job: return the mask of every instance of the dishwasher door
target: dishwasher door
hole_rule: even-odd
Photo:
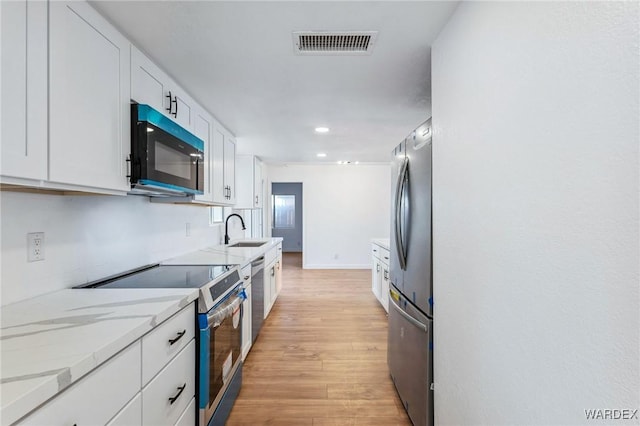
[[[430,387],[433,381],[432,352],[432,331],[433,321],[408,301],[395,287],[391,286],[389,290],[388,364],[391,376],[402,403],[414,426],[433,426],[433,392]]]
[[[252,345],[256,340],[264,319],[264,272],[265,262],[264,255],[251,263],[252,284],[251,305],[252,319],[251,317],[252,327]]]

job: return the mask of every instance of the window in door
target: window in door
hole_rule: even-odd
[[[295,195],[273,195],[273,228],[286,229],[295,228]]]

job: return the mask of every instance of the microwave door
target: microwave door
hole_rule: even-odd
[[[149,123],[145,123],[147,135],[147,179],[154,182],[177,187],[190,189],[201,192],[203,188],[203,165],[202,153],[196,148],[163,131]]]

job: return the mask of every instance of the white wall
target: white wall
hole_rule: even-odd
[[[586,420],[584,409],[640,409],[639,204],[639,3],[579,2],[462,2],[432,48],[434,188],[435,418],[437,425],[536,425],[611,424]]]
[[[272,182],[303,182],[303,267],[308,269],[335,268],[371,268],[370,244],[372,238],[389,236],[390,226],[390,165],[357,165],[351,166],[329,165],[298,165],[278,166],[268,165],[268,182],[269,192]]]
[[[208,221],[208,208],[191,206],[152,204],[147,197],[67,196],[1,192],[0,196],[1,206],[1,301],[3,305],[41,294],[67,288],[208,246],[220,244],[221,225],[210,227]],[[27,263],[26,233],[45,231],[45,261]],[[190,237],[186,237],[186,223],[190,223]]]

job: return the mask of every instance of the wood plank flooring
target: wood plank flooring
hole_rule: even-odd
[[[300,255],[286,253],[283,259],[283,288],[255,344],[246,359],[243,369],[243,385],[227,423],[228,426],[249,425],[372,425],[412,425],[400,403],[389,375],[386,362],[387,320],[385,312],[370,290],[371,272],[367,270],[302,270]]]

